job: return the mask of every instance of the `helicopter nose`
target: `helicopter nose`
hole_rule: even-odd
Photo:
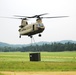
[[[38,27],[39,30],[44,30],[46,28],[44,27]]]

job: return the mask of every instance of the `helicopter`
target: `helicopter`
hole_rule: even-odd
[[[42,35],[41,34],[45,29],[45,27],[42,21],[43,18],[48,18],[46,19],[53,18],[58,18],[69,17],[67,16],[61,16],[47,17],[43,17],[41,16],[45,15],[49,13],[43,13],[45,14],[41,14],[32,16],[25,16],[13,15],[16,17],[21,17],[17,19],[21,19],[21,25],[19,26],[19,30],[18,30],[20,35],[19,38],[21,38],[21,36],[25,35],[30,37],[31,38],[34,36],[32,35],[39,34],[38,36],[41,37]],[[31,18],[36,18],[36,22],[34,23],[28,24],[28,19],[30,19]]]
[[[38,34],[40,35],[38,36],[41,37],[41,36],[40,32],[41,34],[43,32],[45,28],[42,22],[42,20],[40,16],[38,14],[37,20],[36,18],[36,23],[28,24],[27,19],[28,18],[34,18],[35,16],[23,18],[21,22],[21,25],[19,26],[19,30],[18,30],[20,34],[19,38],[20,36],[20,39],[22,35],[26,35],[30,37],[31,39],[33,35]]]
[[[34,15],[34,16],[20,16],[20,15],[14,15],[14,17],[2,17],[2,18],[13,18],[13,19],[21,19],[21,25],[19,26],[19,30],[18,31],[19,31],[19,38],[21,38],[21,36],[26,35],[26,36],[29,36],[31,38],[33,37],[33,35],[35,35],[35,34],[39,34],[38,36],[41,37],[42,36],[41,33],[45,30],[45,27],[42,21],[42,19],[46,18],[46,19],[50,19],[50,18],[64,18],[64,17],[68,17],[68,16],[54,16],[54,17],[42,17],[43,15],[47,15],[49,13],[39,14],[39,15]],[[28,24],[28,19],[36,18],[36,22],[35,23]],[[14,18],[14,17],[16,17]]]

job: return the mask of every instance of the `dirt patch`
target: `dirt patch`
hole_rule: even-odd
[[[76,75],[76,71],[72,72],[0,72],[1,73],[5,74],[6,75]]]

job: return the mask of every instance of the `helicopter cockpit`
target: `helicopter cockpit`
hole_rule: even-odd
[[[45,28],[43,24],[44,23],[39,23],[37,24],[37,28],[40,32],[41,29],[42,32]]]
[[[45,26],[41,23],[37,24],[37,27],[43,27]]]
[[[42,18],[41,20],[40,18],[36,20],[37,24],[37,27],[40,28],[44,27],[44,26],[42,22]]]

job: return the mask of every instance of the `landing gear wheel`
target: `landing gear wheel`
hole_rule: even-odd
[[[41,34],[37,35],[40,37],[41,37]]]
[[[21,38],[21,35],[18,37]]]
[[[30,35],[30,39],[31,38],[34,36]]]

